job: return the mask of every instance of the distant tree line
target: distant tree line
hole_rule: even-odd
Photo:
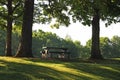
[[[59,47],[64,47],[68,48],[70,53],[71,53],[71,58],[89,58],[90,56],[91,43],[91,39],[87,41],[85,46],[82,45],[81,42],[77,41],[74,41],[69,37],[67,35],[65,39],[61,38],[55,34],[54,34],[50,32],[45,32],[41,30],[36,30],[34,31],[33,32],[33,36],[32,34],[33,39],[32,43],[33,47],[32,45],[33,56],[36,57],[41,57],[40,51],[43,49],[41,48],[45,46],[49,46],[54,47],[52,46]],[[101,54],[102,54],[104,58],[109,58],[120,57],[120,37],[118,36],[114,36],[112,37],[114,38],[110,39],[106,37],[101,37],[100,40],[100,44]],[[12,34],[13,39],[12,42],[12,48],[13,54],[14,56],[17,50],[20,38],[20,29],[18,28],[19,29],[14,28],[13,31],[13,36]],[[1,44],[0,51],[0,56],[4,56],[5,54],[5,38],[6,40],[5,36],[6,36],[5,30],[0,30],[0,46]]]

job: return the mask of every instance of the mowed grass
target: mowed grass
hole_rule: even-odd
[[[67,61],[49,60],[43,60],[36,58],[20,58],[4,57],[0,57],[0,80],[120,80],[120,58],[106,60],[98,61],[100,60],[96,61],[83,60],[77,61]]]

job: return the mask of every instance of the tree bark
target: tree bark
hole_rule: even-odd
[[[6,26],[7,30],[6,40],[6,44],[5,55],[8,56],[12,56],[12,52],[11,48],[12,44],[12,20],[13,22],[12,17],[12,0],[8,0],[7,9],[8,7],[8,13],[7,24],[7,28]]]
[[[33,16],[34,4],[34,0],[25,0],[24,12],[23,17],[23,22],[21,36],[22,34],[21,39],[21,41],[19,45],[18,50],[15,56],[18,57],[33,57],[32,52],[32,30]]]
[[[92,42],[91,51],[91,55],[90,59],[103,59],[102,54],[101,56],[100,45],[100,37],[99,32],[100,34],[100,28],[99,23],[100,19],[99,14],[99,10],[95,10],[96,13],[95,14],[93,17],[92,24]]]

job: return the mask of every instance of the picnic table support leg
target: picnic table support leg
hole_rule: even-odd
[[[70,54],[68,54],[68,59],[70,59]]]
[[[53,55],[51,52],[51,58],[53,58],[52,54]]]

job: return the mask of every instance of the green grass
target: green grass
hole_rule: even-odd
[[[18,58],[4,57],[0,57],[0,80],[120,80],[120,58],[111,59],[107,60],[97,61],[91,61],[85,60],[75,61],[67,62],[63,61],[49,60],[44,60],[33,58]]]

